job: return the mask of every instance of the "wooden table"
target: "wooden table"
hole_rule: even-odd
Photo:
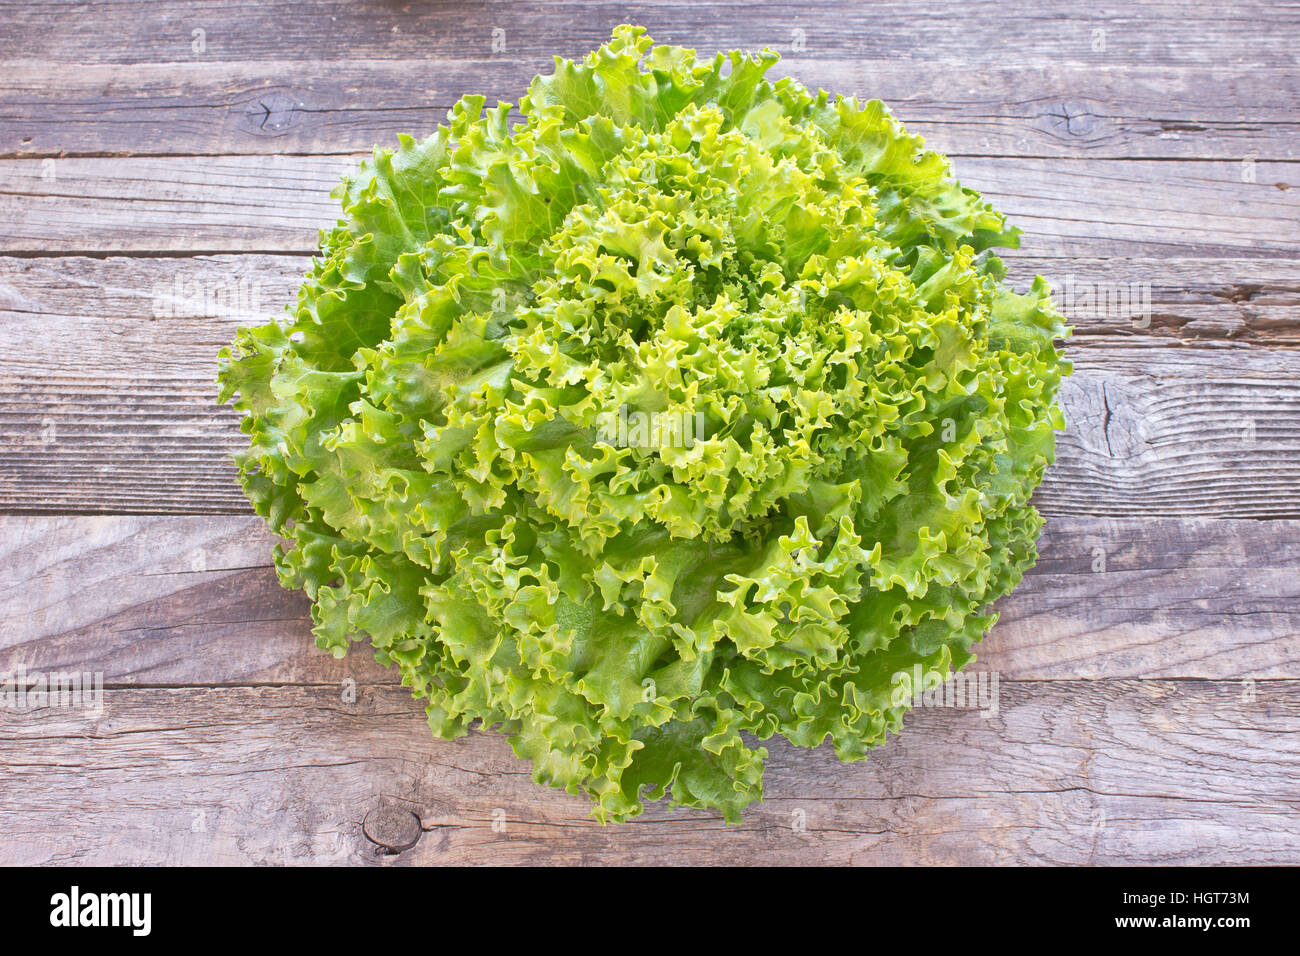
[[[0,672],[103,672],[104,711],[0,709],[0,862],[441,863],[587,862],[878,863],[1300,863],[1300,79],[1300,12],[1286,4],[1000,2],[778,3],[404,3],[352,0],[268,3],[4,0],[0,15]],[[338,662],[313,648],[302,595],[280,591],[268,561],[272,541],[242,499],[228,455],[241,442],[233,412],[215,404],[214,355],[239,325],[262,321],[288,300],[335,208],[328,189],[374,143],[432,131],[461,92],[514,101],[554,54],[580,56],[623,21],[643,22],[656,39],[702,49],[774,47],[785,70],[811,86],[883,99],[1024,229],[1023,251],[1008,258],[1018,284],[1039,272],[1071,291],[1075,375],[1062,395],[1070,425],[1037,502],[1048,519],[1039,565],[1010,599],[976,666],[1000,674],[1000,712],[923,709],[870,762],[841,766],[830,752],[772,745],[764,802],[733,828],[711,813],[651,809],[636,823],[604,828],[587,820],[585,800],[538,787],[498,736],[433,741],[418,704],[362,651]],[[1078,290],[1147,290],[1149,323],[1125,308],[1092,309]],[[205,316],[204,293],[245,304]],[[157,308],[179,290],[188,315]]]

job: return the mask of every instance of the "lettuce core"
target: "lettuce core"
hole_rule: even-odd
[[[236,457],[252,507],[287,541],[274,555],[281,583],[309,595],[318,645],[340,656],[362,636],[422,699],[434,734],[453,739],[477,725],[502,731],[538,781],[590,796],[597,820],[622,821],[641,813],[644,799],[719,809],[730,822],[762,794],[763,741],[777,734],[809,748],[830,738],[841,760],[859,760],[901,726],[917,673],[939,680],[973,660],[972,646],[995,621],[987,606],[1013,588],[1033,559],[1041,520],[1028,499],[1054,455],[1055,393],[1067,367],[1053,341],[1067,332],[1040,278],[1025,296],[1009,291],[993,248],[1017,246],[1017,231],[874,101],[863,105],[764,77],[777,55],[719,54],[707,62],[625,25],[599,50],[533,81],[512,127],[506,103],[485,111],[483,97],[464,97],[434,136],[379,150],[334,192],[344,208],[286,317],[240,332],[221,360],[220,396],[241,411],[250,446]]]

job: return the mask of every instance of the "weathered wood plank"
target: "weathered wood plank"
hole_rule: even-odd
[[[1050,517],[1039,541],[1039,559],[1018,588],[997,605],[1000,620],[979,648],[979,666],[1018,679],[1076,679],[1187,677],[1290,678],[1300,670],[1300,522],[1203,519],[1131,519]]]
[[[0,674],[18,669],[99,671],[110,684],[183,685],[338,683],[349,677],[364,683],[396,683],[395,673],[380,668],[362,644],[340,662],[317,650],[312,643],[306,597],[279,588],[269,560],[275,539],[256,518],[225,516],[179,517],[0,517]],[[1004,679],[1201,678],[1300,678],[1300,521],[1051,518],[1040,541],[1040,559],[1013,595],[999,604],[1000,622],[979,648],[979,668],[997,671]]]
[[[1201,344],[1235,341],[1257,347],[1300,345],[1300,259],[1119,258],[1091,259],[1034,257],[1017,251],[1004,257],[1013,286],[1023,291],[1037,274],[1049,280],[1055,292],[1054,302],[1073,326],[1072,349],[1095,344]]]
[[[80,158],[0,161],[0,176],[9,186],[0,196],[0,217],[10,224],[0,244],[3,251],[118,251],[173,252],[191,250],[250,251],[314,251],[319,228],[331,226],[340,212],[328,194],[344,172],[355,167],[357,157],[276,155],[265,157],[139,158]]]
[[[124,359],[159,372],[208,374],[212,348],[228,342],[238,324],[261,324],[290,304],[310,260],[304,255],[247,255],[178,257],[0,257],[0,351],[8,373],[120,373]],[[1237,342],[1260,346],[1300,347],[1300,260],[1255,258],[1045,258],[1014,251],[1004,256],[1014,288],[1025,290],[1035,275],[1044,275],[1056,290],[1056,303],[1074,327],[1073,348],[1096,344],[1190,344]]]
[[[1240,349],[1121,349],[1098,347],[1073,351],[1075,374],[1061,386],[1060,401],[1069,427],[1058,439],[1058,458],[1036,497],[1045,514],[1181,515],[1192,514],[1226,517],[1293,517],[1300,512],[1300,430],[1296,425],[1300,396],[1300,356],[1293,352]]]
[[[1188,516],[1279,518],[1300,517],[1300,352],[1246,348],[1123,347],[1096,345],[1071,351],[1076,370],[1060,392],[1069,428],[1058,439],[1058,460],[1037,494],[1040,509],[1051,515]],[[152,335],[173,345],[160,347],[157,362],[141,332],[118,347],[109,339],[100,359],[80,372],[72,356],[92,339],[70,335],[57,351],[36,344],[34,353],[0,356],[0,509],[11,512],[247,512],[228,456],[244,442],[233,410],[215,404],[214,368],[217,349],[230,337],[213,331],[180,360],[174,342],[184,341],[186,319],[158,321]],[[31,368],[45,360],[51,368]]]
[[[230,684],[339,683],[348,678],[367,683],[396,683],[396,675],[380,667],[364,647],[340,662],[313,647],[306,596],[280,588],[270,561],[276,539],[254,518],[163,519],[139,517],[58,517],[30,519],[0,517],[0,673],[10,673],[20,666],[35,670],[75,670],[102,673],[107,683],[170,684]]]
[[[1038,567],[1008,601],[977,666],[1003,676],[998,716],[925,709],[867,765],[840,766],[831,753],[773,746],[766,804],[733,830],[709,814],[654,811],[632,826],[602,829],[586,821],[584,801],[535,787],[499,737],[432,741],[415,702],[362,652],[338,663],[310,646],[303,598],[279,589],[265,559],[273,540],[252,517],[0,517],[0,666],[101,671],[110,682],[105,713],[0,710],[0,862],[451,862],[1300,863],[1299,521],[1089,518],[1088,514],[1300,517],[1300,369],[1297,342],[1296,55],[1300,13],[1293,5],[1246,3],[1225,16],[1190,0],[1148,3],[1119,13],[1048,0],[1027,13],[989,0],[761,7],[744,2],[544,3],[398,7],[358,0],[234,4],[105,0],[93,7],[47,0],[7,8],[0,38],[0,154],[35,159],[0,161],[0,250],[15,253],[265,251],[299,255],[149,260],[0,260],[0,511],[245,511],[224,455],[239,441],[230,412],[212,407],[212,359],[242,316],[153,318],[154,278],[196,268],[198,283],[269,282],[253,322],[287,298],[321,227],[337,214],[326,192],[368,143],[430,126],[467,83],[507,100],[555,54],[585,54],[623,20],[645,21],[657,38],[703,48],[778,46],[788,71],[815,85],[884,98],[1027,231],[1012,275],[1038,272],[1100,292],[1103,283],[1151,283],[1151,326],[1078,304],[1077,375],[1062,396],[1072,424],[1040,501],[1050,519]],[[383,805],[417,814],[426,832],[411,850],[380,859],[360,822]],[[201,159],[58,157],[66,153],[205,153]],[[343,694],[347,677],[361,683],[355,703]],[[263,159],[262,153],[337,153]]]
[[[353,153],[395,143],[398,133],[425,135],[445,121],[445,113],[462,94],[479,93],[490,103],[518,101],[534,75],[551,69],[548,61],[485,57],[451,59],[213,62],[80,65],[75,71],[53,64],[34,63],[13,67],[0,94],[0,155],[12,157],[76,154],[222,154]],[[771,75],[791,75],[813,89],[885,101],[911,131],[925,136],[931,147],[950,155],[1056,156],[1082,158],[1297,159],[1300,139],[1300,80],[1292,69],[1269,70],[1230,64],[1176,69],[1141,64],[1004,66],[946,68],[910,59],[860,60],[796,53],[785,56]]]
[[[0,252],[313,252],[319,229],[335,222],[339,208],[328,194],[343,173],[355,167],[357,156],[276,156],[134,157],[0,160],[0,179],[9,185],[0,195],[0,217],[10,225],[0,240]],[[1288,162],[1171,161],[1163,162],[966,157],[955,161],[954,169],[965,184],[978,189],[1025,231],[1024,251],[1039,256],[1273,256],[1300,253],[1300,189],[1292,189],[1300,165]]]
[[[625,22],[642,23],[657,40],[708,50],[770,46],[784,52],[802,46],[805,55],[880,60],[903,57],[937,65],[956,60],[966,67],[1065,63],[1098,67],[1117,62],[1170,66],[1293,67],[1298,16],[1293,6],[1262,1],[1235,4],[1230,17],[1195,0],[1167,0],[1107,10],[1060,0],[1036,2],[1031,12],[991,0],[911,0],[868,4],[839,0],[810,5],[753,3],[735,0],[701,6],[686,0],[639,3],[566,1],[521,3],[499,0],[475,4],[471,15],[457,2],[409,5],[328,0],[263,3],[253,7],[230,0],[195,5],[179,0],[141,4],[125,0],[97,3],[90,10],[55,1],[25,3],[10,10],[11,29],[0,37],[0,61],[36,60],[74,64],[336,59],[339,49],[358,60],[476,57],[493,54],[527,62],[532,72],[549,65],[551,55],[582,56],[607,39],[613,26]]]
[[[331,687],[108,690],[98,718],[67,708],[0,712],[0,770],[5,796],[0,822],[0,860],[7,864],[94,863],[654,863],[1261,864],[1300,864],[1300,682],[1265,682],[1244,688],[1238,682],[1108,681],[1000,684],[997,716],[985,718],[973,710],[921,709],[908,717],[905,731],[864,763],[840,765],[826,747],[808,752],[770,741],[765,801],[739,827],[726,827],[714,814],[653,808],[632,824],[603,828],[585,819],[585,800],[535,786],[504,740],[482,733],[450,743],[431,739],[418,706],[401,688],[362,686],[353,704]],[[362,819],[384,804],[415,813],[425,831],[414,848],[383,858],[361,832]]]

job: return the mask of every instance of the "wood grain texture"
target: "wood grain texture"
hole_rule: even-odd
[[[488,56],[391,60],[200,62],[80,65],[75,71],[38,61],[15,64],[0,89],[0,157],[114,154],[345,154],[369,150],[373,144],[395,145],[398,134],[426,135],[445,121],[447,111],[462,94],[481,94],[490,102],[517,103],[535,75],[550,70],[549,60]],[[786,53],[769,76],[791,75],[812,89],[884,101],[910,132],[924,136],[931,147],[951,156],[1031,156],[1101,159],[1297,159],[1300,136],[1300,77],[1294,70],[1223,65],[1180,67],[1058,64],[948,69],[904,58],[871,60],[830,56],[816,52]]]
[[[0,15],[0,454],[0,669],[98,671],[108,683],[104,713],[0,710],[0,863],[1300,863],[1300,120],[1300,8],[1262,0],[1224,10],[1191,0],[1152,0],[1106,9],[1057,0],[1014,6],[987,0],[790,3],[570,0],[392,3],[375,0],[99,0],[13,0]],[[462,92],[515,102],[531,76],[600,45],[619,22],[643,22],[656,39],[701,50],[773,47],[784,57],[775,71],[839,93],[880,98],[1024,230],[1023,250],[1006,257],[1017,286],[1042,273],[1061,290],[1077,372],[1061,393],[1070,426],[1037,500],[1048,517],[1037,566],[1007,600],[975,666],[1002,677],[998,716],[923,708],[866,764],[840,765],[830,751],[771,746],[765,803],[732,829],[711,814],[655,808],[625,828],[591,824],[582,799],[539,788],[498,736],[433,741],[418,705],[360,646],[340,662],[313,648],[305,598],[279,588],[268,559],[273,540],[239,494],[227,454],[242,443],[232,412],[214,405],[214,357],[239,324],[259,324],[291,298],[321,229],[339,214],[328,191],[371,145],[431,130]],[[1131,289],[1142,301],[1098,309],[1099,298]]]
[[[378,666],[364,648],[339,661],[313,647],[306,596],[280,588],[270,559],[276,539],[256,518],[60,517],[29,519],[0,517],[0,673],[13,673],[19,666],[41,671],[78,670],[102,673],[109,684],[338,684],[348,678],[369,683],[396,683],[396,675]]]
[[[1069,427],[1058,439],[1058,457],[1035,497],[1045,514],[1212,515],[1227,517],[1289,517],[1300,514],[1300,393],[1300,354],[1246,349],[1111,349],[1100,347],[1073,352],[1075,373],[1062,386],[1059,399]]]
[[[90,670],[112,685],[338,684],[346,679],[375,684],[397,682],[395,674],[376,665],[363,644],[339,662],[313,647],[306,597],[279,588],[270,561],[275,539],[255,517],[0,517],[0,672]],[[1300,678],[1300,521],[1052,518],[1040,539],[1040,559],[1015,592],[997,605],[1001,620],[978,649],[980,668],[998,671],[1006,679],[1248,678],[1256,680]]]
[[[60,374],[90,369],[121,370],[122,361],[147,362],[152,370],[205,372],[211,349],[227,343],[235,325],[265,323],[292,301],[310,260],[307,256],[250,254],[162,257],[107,256],[0,257],[0,354],[7,372]],[[1011,250],[1004,257],[1012,285],[1023,292],[1037,274],[1047,278],[1056,291],[1056,304],[1073,326],[1072,349],[1098,343],[1116,345],[1246,343],[1266,347],[1300,347],[1300,260],[1261,258],[1048,258]],[[1125,290],[1124,308],[1109,309],[1111,294]]]
[[[319,229],[333,225],[340,212],[329,192],[360,156],[272,156],[144,157],[83,157],[0,160],[0,215],[10,226],[0,238],[2,253],[314,252]],[[954,160],[954,171],[964,184],[977,189],[1024,231],[1022,248],[1037,256],[1293,256],[1300,252],[1300,190],[1296,163],[1259,160],[1247,166],[1235,161],[1093,161],[1083,164],[1066,159],[965,157]]]
[[[527,62],[530,75],[551,64],[551,56],[581,57],[605,41],[617,23],[641,23],[657,40],[704,50],[769,47],[792,53],[800,37],[808,53],[864,60],[903,58],[926,64],[949,63],[967,69],[1022,64],[1196,66],[1293,67],[1300,17],[1293,6],[1261,0],[1234,4],[1230,15],[1195,0],[1158,0],[1105,9],[1062,0],[1036,0],[1031,10],[988,0],[895,0],[865,4],[849,0],[828,0],[815,5],[724,0],[703,5],[686,0],[656,0],[635,3],[582,0],[490,0],[469,6],[454,0],[401,5],[343,0],[277,0],[252,6],[231,0],[201,3],[167,0],[142,5],[128,0],[100,0],[89,18],[67,0],[29,0],[12,8],[9,31],[0,38],[0,61],[78,64],[131,64],[164,62],[315,61],[344,50],[353,60],[470,59],[493,54],[493,30],[504,31],[502,56]],[[202,50],[195,48],[195,29],[205,31]]]
[[[1206,515],[1249,518],[1300,517],[1300,353],[1285,349],[1094,346],[1071,351],[1075,372],[1060,390],[1068,427],[1058,438],[1058,458],[1035,498],[1044,513],[1056,515],[1173,516]],[[47,367],[32,369],[30,352],[0,357],[0,511],[46,513],[74,512],[247,513],[230,456],[244,441],[234,411],[215,404],[214,357],[238,320],[227,320],[224,332],[211,322],[138,319],[150,327],[127,336],[97,338],[69,330],[63,362],[39,348]],[[155,360],[150,341],[168,341]],[[191,351],[177,350],[193,333],[196,338]]]
[[[633,824],[603,828],[587,819],[584,798],[538,787],[501,737],[480,733],[451,743],[431,738],[419,707],[402,688],[360,686],[354,703],[329,687],[108,690],[98,717],[68,708],[0,712],[0,767],[6,813],[0,814],[0,860],[8,864],[118,863],[661,864],[933,864],[1294,864],[1300,861],[1300,682],[1145,681],[1000,683],[997,716],[961,709],[923,709],[909,714],[904,731],[863,763],[841,765],[827,747],[808,752],[770,741],[764,800],[740,826],[727,827],[715,814],[653,807]],[[384,856],[361,832],[364,819],[383,804],[414,811],[425,830],[414,848]]]
[[[1049,518],[1039,542],[1039,559],[1014,592],[996,605],[1000,620],[978,650],[980,666],[1017,679],[1075,679],[1193,677],[1290,678],[1300,670],[1300,522],[1209,519],[1132,519],[1057,517]]]

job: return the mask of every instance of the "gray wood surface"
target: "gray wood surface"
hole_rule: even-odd
[[[255,517],[207,516],[0,516],[0,578],[4,583],[0,671],[90,669],[112,685],[200,686],[332,683],[350,677],[368,683],[396,682],[396,674],[376,666],[363,645],[339,662],[312,647],[306,598],[277,587],[269,558],[276,539]],[[977,650],[980,666],[1017,680],[1181,678],[1263,680],[1300,679],[1300,521],[1075,517],[1050,518],[1039,543],[1040,559],[1017,590],[999,604],[1000,622]]]
[[[86,670],[104,678],[103,711],[0,709],[0,863],[1300,863],[1300,54],[1300,8],[1270,1],[1219,8],[1184,0],[1095,8],[1065,0],[853,3],[524,2],[390,4],[367,0],[272,3],[3,0],[0,4],[0,511],[0,672]],[[880,98],[1024,229],[1023,249],[1006,257],[1018,285],[1042,273],[1065,295],[1075,373],[1061,396],[1070,424],[1037,501],[1048,518],[1038,565],[1008,599],[975,667],[1001,677],[999,714],[922,708],[866,764],[840,765],[831,753],[772,744],[764,803],[733,828],[712,814],[652,808],[632,825],[602,828],[585,819],[585,801],[538,787],[495,735],[435,742],[408,692],[360,646],[338,661],[313,648],[304,597],[278,589],[268,556],[274,540],[248,512],[227,457],[240,440],[233,414],[215,404],[214,357],[240,324],[260,323],[290,300],[321,229],[338,214],[327,192],[372,144],[431,131],[461,92],[514,102],[553,55],[582,56],[621,22],[643,22],[655,38],[701,49],[773,47],[784,55],[779,71],[839,93]],[[1065,290],[1138,290],[1146,306],[1098,311]],[[240,307],[208,310],[201,298],[244,291]],[[184,315],[158,314],[180,283]]]
[[[232,326],[261,323],[290,303],[309,259],[304,255],[215,254],[160,258],[132,256],[0,256],[0,366],[8,375],[48,371],[72,372],[91,364],[122,372],[121,365],[94,348],[108,330],[116,350],[128,350],[133,361],[149,360],[170,371],[187,370],[205,376],[211,371],[207,347],[224,344]],[[1135,314],[1107,314],[1079,303],[1062,303],[1073,325],[1072,349],[1096,344],[1141,346],[1224,343],[1300,347],[1300,259],[1184,257],[1051,258],[1014,250],[1004,256],[1013,285],[1024,290],[1036,275],[1043,275],[1062,293],[1072,280],[1081,288],[1150,286],[1150,322]],[[209,309],[204,295],[231,289],[248,292],[247,308]],[[176,281],[181,283],[180,303],[183,322],[156,317],[156,307],[167,308],[176,297]]]
[[[339,213],[328,193],[344,173],[357,165],[360,155],[269,155],[86,157],[0,160],[0,216],[9,226],[0,239],[0,253],[165,252],[169,254],[222,251],[308,253],[315,250],[319,229],[331,225]],[[977,189],[1025,230],[1025,244],[1039,256],[1294,256],[1300,252],[1300,183],[1295,162],[1260,159],[1248,167],[1234,160],[1078,160],[973,156],[954,160],[954,171],[963,183]]]
[[[735,828],[708,814],[655,808],[626,826],[602,827],[585,819],[584,799],[537,787],[502,738],[482,734],[452,742],[431,740],[419,707],[402,687],[357,685],[352,703],[338,686],[127,688],[106,691],[103,713],[93,719],[64,709],[13,715],[0,722],[0,744],[5,750],[5,860],[16,863],[129,862],[476,864],[890,863],[1293,863],[1300,852],[1300,801],[1294,783],[1300,764],[1293,740],[1300,729],[1300,682],[1115,681],[1001,682],[997,717],[972,710],[921,709],[909,718],[907,730],[865,763],[841,764],[827,748],[810,751],[771,742],[763,803]],[[425,831],[413,849],[385,856],[361,832],[365,816],[385,804],[413,812]]]
[[[457,59],[409,55],[403,59],[249,62],[78,63],[76,70],[39,61],[26,69],[15,86],[0,90],[0,107],[9,119],[0,131],[0,157],[147,153],[161,155],[317,153],[352,153],[395,140],[397,134],[437,126],[463,90],[477,90],[491,102],[515,102],[532,77],[549,66],[547,58],[485,57],[482,48]],[[1282,69],[1231,64],[1170,67],[1096,57],[1094,63],[1055,61],[1011,67],[998,63],[976,69],[937,70],[923,60],[858,58],[788,50],[789,38],[773,44],[783,55],[781,69],[811,87],[884,100],[911,131],[950,156],[984,155],[1086,158],[1295,159],[1300,104]]]
[[[144,316],[100,324],[55,317],[33,349],[9,349],[0,359],[0,434],[9,450],[0,464],[0,501],[8,510],[47,513],[109,511],[148,512],[248,512],[229,456],[243,440],[234,411],[215,404],[214,357],[242,320],[158,320]],[[1268,518],[1300,516],[1300,353],[1290,349],[1198,348],[1157,344],[1096,344],[1072,352],[1075,371],[1060,395],[1069,428],[1058,439],[1058,461],[1040,488],[1036,499],[1044,514],[1191,515]],[[0,343],[9,324],[28,329],[14,337],[32,336],[30,319],[20,312],[14,322],[0,326]]]
[[[458,63],[492,56],[493,30],[505,30],[506,49],[495,55],[518,62],[525,78],[550,66],[552,56],[581,57],[606,40],[617,23],[644,24],[659,41],[710,50],[771,47],[793,53],[796,30],[803,30],[806,55],[870,61],[902,59],[951,70],[1049,64],[1292,68],[1295,64],[1294,38],[1300,19],[1294,6],[1262,0],[1234,4],[1231,17],[1196,0],[1158,0],[1123,8],[1095,8],[1068,0],[1037,0],[1027,9],[990,0],[926,3],[902,0],[867,3],[833,0],[815,5],[724,0],[703,5],[692,0],[654,0],[633,4],[603,0],[486,0],[468,10],[460,0],[441,0],[404,6],[343,0],[297,0],[250,7],[235,0],[166,0],[142,6],[132,0],[100,0],[92,16],[70,16],[68,5],[57,0],[27,0],[9,4],[11,29],[0,40],[0,61],[88,64],[204,62],[422,59]],[[195,50],[191,34],[196,27],[206,31],[204,51]],[[1106,31],[1104,50],[1095,50],[1098,29]]]

